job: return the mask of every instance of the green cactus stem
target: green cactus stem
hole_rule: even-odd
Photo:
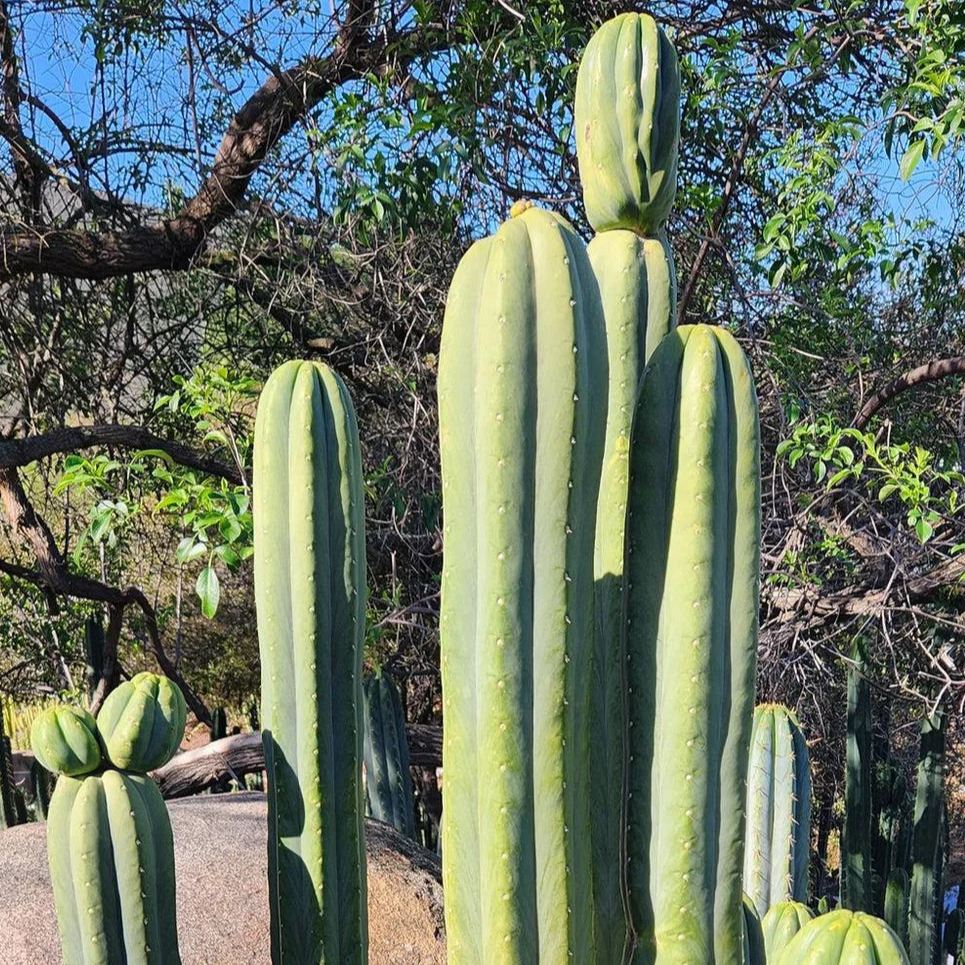
[[[366,813],[412,838],[416,838],[414,802],[408,743],[405,730],[405,719],[399,690],[388,673],[371,674],[363,680],[363,701],[365,722],[363,755],[365,767]]]
[[[819,916],[827,914],[832,910],[832,906],[830,898],[826,895],[824,895],[817,901],[817,912]]]
[[[884,921],[869,915],[844,909],[839,909],[816,918],[802,928],[785,948],[773,965],[908,965],[908,957],[898,937]]]
[[[39,762],[36,758],[31,765],[31,796],[33,804],[35,819],[39,821],[46,821],[51,798],[55,786],[53,774]]]
[[[97,728],[106,758],[115,768],[140,773],[146,773],[162,766],[174,755],[183,737],[186,718],[185,700],[178,685],[167,678],[143,671],[120,685],[108,695],[97,715]]]
[[[911,965],[933,965],[938,939],[938,922],[936,912],[941,876],[935,872],[939,869],[943,799],[944,717],[934,716],[922,721],[912,844],[912,868],[910,878],[909,905],[908,946]]]
[[[37,717],[31,728],[31,744],[37,761],[46,769],[52,772],[69,776],[81,776],[94,771],[101,765],[102,755],[97,724],[89,712],[78,707],[66,706],[54,706],[47,709]]]
[[[574,116],[580,177],[588,220],[597,232],[623,227],[652,238],[664,227],[675,196],[680,113],[680,80],[676,52],[661,28],[646,14],[628,13],[613,18],[598,29],[585,49],[578,73]]]
[[[631,446],[625,582],[628,726],[629,732],[627,819],[628,893],[631,918],[637,942],[633,965],[671,961],[728,965],[739,960],[742,953],[741,881],[747,765],[752,724],[758,625],[760,504],[759,432],[755,391],[749,365],[733,336],[709,326],[686,326],[667,335],[652,356],[637,397]]]
[[[748,770],[743,881],[744,889],[754,902],[759,915],[766,916],[769,909],[782,902],[807,902],[808,862],[811,831],[811,787],[808,751],[804,735],[792,711],[780,705],[764,704],[755,709]]]
[[[743,918],[743,959],[744,965],[766,965],[767,957],[765,941],[761,920],[758,915],[753,900],[745,893],[742,900]]]
[[[842,907],[855,911],[871,912],[873,907],[872,876],[872,801],[873,785],[871,700],[870,685],[867,679],[867,654],[865,641],[858,639],[855,643],[852,656],[853,663],[848,670],[848,692],[845,813],[842,835],[841,880]]]
[[[166,808],[154,781],[144,776],[108,770],[101,774],[79,777],[60,776],[51,800],[47,823],[48,854],[65,965],[179,965],[176,916],[173,842]]]
[[[100,616],[88,616],[85,624],[84,647],[88,693],[92,699],[102,678],[104,646],[104,628]]]
[[[593,627],[593,538],[606,415],[607,360],[600,298],[584,247],[573,229],[554,213],[520,205],[494,235],[475,243],[460,262],[450,290],[443,329],[438,381],[444,517],[441,635],[444,735],[442,855],[449,965],[564,965],[591,962],[592,923],[587,720]]]
[[[957,908],[950,911],[945,921],[943,936],[943,951],[945,958],[951,957],[959,965],[958,953],[965,936],[965,911]],[[940,965],[945,965],[944,959]]]
[[[909,907],[909,897],[910,885],[908,875],[904,868],[894,868],[889,874],[886,882],[884,902],[883,918],[901,939],[903,946],[908,947]]]
[[[363,831],[364,803],[361,770],[363,732],[361,678],[365,607],[365,544],[360,446],[354,410],[346,387],[331,369],[319,363],[291,361],[276,369],[261,394],[256,421],[253,486],[255,590],[262,673],[261,707],[269,792],[269,899],[273,965],[364,965],[367,955],[365,864]]]
[[[762,920],[762,930],[767,962],[776,962],[783,949],[794,937],[814,916],[805,904],[794,901],[783,901],[772,906]]]
[[[904,774],[896,764],[890,760],[882,763],[877,770],[876,783],[874,832],[875,832],[873,871],[875,898],[875,913],[883,917],[886,885],[891,870],[895,867],[904,865],[904,859],[897,856],[896,851],[903,817],[906,809],[907,789]]]
[[[16,795],[17,791],[14,779],[9,739],[4,735],[2,705],[0,703],[0,830],[4,830],[19,824]]]

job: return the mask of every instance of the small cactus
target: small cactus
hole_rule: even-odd
[[[762,930],[767,962],[775,963],[783,949],[806,924],[814,918],[808,907],[802,903],[793,901],[783,901],[771,907],[762,920]]]
[[[90,713],[80,708],[67,706],[55,706],[46,709],[34,722],[31,728],[31,744],[37,761],[50,772],[75,777],[93,772],[101,766],[102,754],[97,725]]]

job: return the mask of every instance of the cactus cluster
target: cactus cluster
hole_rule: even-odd
[[[121,965],[125,963],[152,965],[180,965],[177,936],[173,842],[167,811],[155,783],[145,772],[167,762],[180,744],[185,724],[185,703],[179,688],[166,678],[142,672],[110,694],[95,717],[80,708],[54,706],[43,712],[31,726],[31,742],[37,763],[59,775],[46,811],[48,855],[65,965]],[[37,775],[37,798],[44,800],[50,785]]]

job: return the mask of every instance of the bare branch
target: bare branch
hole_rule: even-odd
[[[891,381],[867,400],[856,415],[853,424],[857,429],[864,429],[874,414],[895,396],[918,385],[931,383],[946,377],[965,374],[965,356],[956,356],[943,359],[929,361],[906,372]]]

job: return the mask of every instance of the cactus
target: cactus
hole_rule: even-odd
[[[886,761],[878,768],[876,783],[874,833],[875,831],[873,870],[875,913],[883,917],[886,886],[889,874],[893,868],[904,865],[904,858],[896,854],[907,795],[907,790],[904,774],[894,762]]]
[[[391,677],[385,672],[371,675],[363,680],[364,732],[364,748],[366,813],[412,838],[416,838],[414,802],[404,715],[399,691]]]
[[[884,900],[883,918],[899,937],[906,949],[908,946],[909,908],[909,878],[907,872],[902,868],[893,868],[886,881]]]
[[[624,227],[646,236],[655,236],[665,225],[675,195],[680,108],[680,82],[676,53],[662,30],[648,14],[622,14],[605,23],[592,37],[583,55],[578,75],[574,113],[579,169],[588,221],[597,232]]]
[[[771,906],[762,921],[762,930],[767,962],[774,963],[784,948],[805,925],[814,917],[806,905],[795,901],[784,901]]]
[[[36,759],[31,766],[31,790],[35,819],[39,821],[46,820],[51,798],[55,786],[53,774]]]
[[[817,903],[817,915],[823,915],[828,914],[832,909],[831,899],[826,895],[820,897]]]
[[[761,920],[757,913],[753,900],[745,893],[742,898],[743,922],[743,965],[766,965],[767,959],[765,942]]]
[[[838,909],[815,919],[803,927],[785,948],[773,965],[908,965],[908,958],[898,937],[884,921],[869,915],[844,909]]]
[[[908,946],[911,965],[932,965],[938,940],[938,922],[936,913],[941,875],[936,873],[939,867],[943,801],[942,781],[944,746],[944,718],[936,716],[922,721],[912,847],[912,868],[910,878],[909,905]]]
[[[632,925],[639,943],[633,961],[645,965],[666,960],[723,965],[738,961],[742,953],[741,881],[747,764],[753,713],[758,618],[760,506],[759,443],[756,398],[749,366],[734,338],[721,329],[688,325],[668,334],[654,352],[637,396],[631,445],[625,584],[629,752],[627,809],[628,895]]]
[[[0,706],[0,831],[18,825],[17,790],[14,781],[10,743],[4,732],[2,706]]]
[[[109,769],[102,774],[59,778],[50,804],[47,826],[48,853],[65,965],[179,965],[173,845],[167,810],[156,786],[150,778]]]
[[[956,908],[949,913],[945,922],[943,938],[943,951],[945,958],[951,957],[959,965],[959,950],[965,937],[965,911]],[[944,958],[942,964],[946,963]]]
[[[37,761],[48,771],[75,777],[93,772],[101,765],[102,755],[97,725],[91,714],[81,708],[64,706],[54,706],[47,709],[35,719],[31,728],[31,744]]]
[[[97,726],[105,756],[111,765],[121,770],[144,773],[160,767],[172,758],[183,738],[186,715],[185,701],[179,687],[167,678],[143,671],[108,694],[97,716]]]
[[[870,686],[866,677],[867,659],[865,642],[859,638],[855,643],[853,651],[853,664],[848,670],[847,744],[845,814],[842,836],[841,880],[842,906],[853,911],[871,912],[873,905],[872,880],[872,734]]]
[[[210,738],[212,742],[223,739],[227,736],[227,719],[224,707],[219,706],[214,708],[211,715]]]
[[[782,902],[803,902],[807,900],[811,796],[810,772],[807,745],[799,724],[791,711],[780,705],[766,704],[755,708],[748,768],[743,883],[760,916],[765,916],[770,908]]]
[[[253,492],[256,606],[262,671],[263,736],[269,789],[269,898],[273,965],[361,965],[367,958],[366,886],[363,828],[361,668],[365,611],[365,550],[360,446],[354,411],[347,389],[334,371],[319,363],[293,361],[280,366],[266,382],[256,418]]]
[[[554,214],[519,203],[494,236],[477,242],[461,260],[451,287],[444,320],[438,382],[442,463],[445,550],[442,583],[441,646],[444,713],[444,763],[442,855],[449,965],[560,965],[590,961],[592,936],[587,718],[593,620],[593,535],[605,427],[607,370],[602,314],[596,285],[584,247],[572,228]]]
[[[99,616],[90,615],[85,622],[84,645],[87,683],[89,695],[92,699],[102,678],[104,642],[104,630],[102,621]]]

